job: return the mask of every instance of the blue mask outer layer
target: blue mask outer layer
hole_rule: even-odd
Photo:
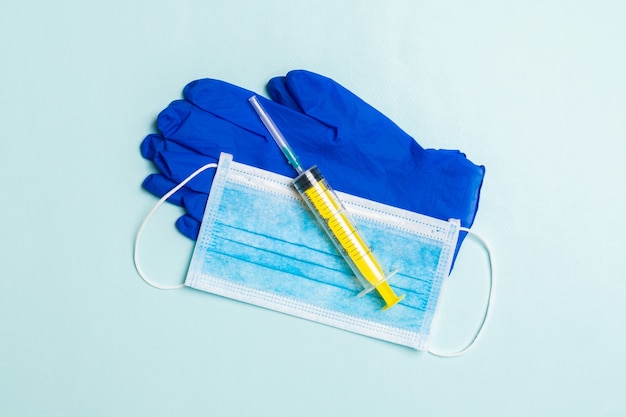
[[[185,282],[187,286],[376,338],[422,350],[427,350],[431,325],[443,281],[449,274],[459,231],[460,222],[453,220],[448,222],[341,193],[338,195],[370,244],[381,264],[389,270],[400,270],[390,280],[391,287],[407,296],[400,304],[384,312],[382,299],[374,292],[361,297],[355,297],[362,289],[345,262],[311,215],[293,187],[290,178],[232,161],[232,155],[222,154],[207,203],[201,227]]]

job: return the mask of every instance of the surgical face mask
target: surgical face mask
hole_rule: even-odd
[[[396,273],[388,280],[394,290],[407,296],[391,309],[382,311],[384,304],[375,291],[358,298],[362,287],[335,247],[319,226],[294,189],[290,178],[235,162],[229,154],[222,154],[214,178],[201,227],[184,285],[197,289],[416,349],[427,350],[431,333],[431,326],[444,281],[449,274],[456,244],[461,228],[457,220],[444,221],[342,193],[337,194],[369,242],[381,264]]]

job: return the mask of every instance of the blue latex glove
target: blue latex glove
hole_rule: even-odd
[[[333,80],[307,71],[297,70],[269,81],[268,92],[273,101],[260,98],[262,104],[290,143],[305,167],[317,164],[333,188],[347,193],[445,220],[459,218],[463,226],[470,227],[475,219],[485,167],[474,165],[460,151],[424,149],[389,119]],[[161,174],[150,175],[144,182],[144,187],[157,196],[162,196],[201,165],[217,161],[221,152],[232,153],[236,161],[292,177],[296,175],[247,101],[254,93],[219,80],[205,79],[191,82],[184,88],[184,100],[173,101],[158,117],[159,134],[149,135],[141,145],[142,155],[153,161]],[[176,222],[181,232],[192,239],[196,238],[213,175],[213,171],[206,171],[169,200],[186,208],[187,214]]]

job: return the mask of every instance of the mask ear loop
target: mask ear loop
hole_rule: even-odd
[[[168,285],[162,285],[148,278],[147,275],[140,266],[139,255],[139,246],[142,235],[146,225],[153,215],[164,202],[183,187],[190,181],[202,172],[211,168],[217,168],[217,163],[210,163],[201,167],[195,171],[164,195],[159,200],[146,216],[138,230],[135,238],[134,251],[134,265],[140,277],[149,285],[155,288],[165,290],[177,289],[184,287],[184,284]]]
[[[447,353],[428,350],[429,353],[435,356],[446,358],[459,356],[467,352],[477,341],[487,321],[490,314],[493,289],[494,266],[493,264],[492,253],[489,245],[485,239],[475,232],[465,227],[460,227],[459,231],[464,231],[474,236],[484,247],[487,253],[489,264],[489,290],[487,304],[484,315],[478,328],[470,342],[462,349],[456,352]]]

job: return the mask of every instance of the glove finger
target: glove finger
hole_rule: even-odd
[[[143,188],[155,196],[159,198],[163,197],[168,192],[176,186],[177,184],[171,181],[161,174],[151,174],[146,177],[142,184]],[[183,188],[168,198],[167,201],[178,206],[183,206],[182,197],[183,194],[191,191]]]
[[[200,223],[188,215],[184,215],[177,219],[175,224],[178,230],[184,235],[189,238],[196,241],[198,236],[200,227]]]
[[[305,113],[298,103],[292,95],[286,85],[286,77],[282,76],[271,78],[266,87],[268,93],[271,99],[276,102],[291,109],[301,113]]]
[[[184,195],[182,199],[182,205],[186,210],[188,215],[192,218],[198,222],[202,221],[208,197],[208,195],[203,193],[192,192]]]
[[[204,209],[206,205],[207,194],[194,191],[185,187],[181,187],[177,192],[167,199],[168,202],[185,208],[188,214],[198,221],[202,220]],[[144,181],[142,185],[147,191],[160,198],[174,188],[177,184],[161,174],[150,174]]]
[[[162,136],[153,134],[146,137],[142,143],[141,147],[142,155],[148,159],[152,160],[159,171],[166,177],[173,182],[180,183],[196,170],[204,165],[217,162],[217,158],[212,157],[199,154],[191,151],[187,148],[176,143],[165,139]],[[211,169],[202,172],[186,184],[186,188],[202,193],[207,193],[210,188],[215,172]]]
[[[140,152],[143,157],[148,160],[152,161],[156,155],[158,151],[159,139],[164,140],[162,136],[158,134],[150,134],[141,142],[140,147]]]

